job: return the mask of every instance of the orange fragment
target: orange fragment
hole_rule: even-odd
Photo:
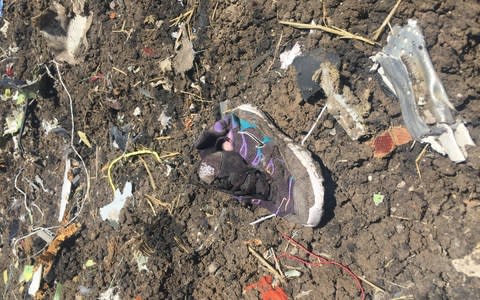
[[[116,18],[117,17],[117,13],[113,11],[109,13],[109,18],[112,20]]]
[[[245,287],[245,290],[248,291],[252,289],[256,289],[260,292],[261,300],[288,300],[288,297],[284,290],[280,287],[272,288],[272,284],[273,281],[271,276],[267,275],[260,278],[258,282],[251,284]]]
[[[395,145],[399,146],[402,145],[406,144],[412,141],[413,140],[412,137],[408,131],[405,127],[395,127],[391,129],[390,132],[393,138]]]
[[[395,148],[394,142],[392,137],[389,131],[387,131],[381,134],[382,135],[377,136],[373,142],[374,152],[374,157],[377,158],[382,158],[392,152]]]

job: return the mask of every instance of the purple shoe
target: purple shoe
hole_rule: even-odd
[[[199,139],[196,146],[202,159],[198,174],[202,182],[208,186],[230,194],[239,199],[267,209],[276,216],[283,217],[292,222],[310,227],[318,225],[322,216],[324,197],[323,180],[319,166],[312,158],[310,152],[304,148],[296,144],[273,125],[262,111],[251,105],[245,104],[234,109],[221,120],[216,122],[213,127],[203,133]]]

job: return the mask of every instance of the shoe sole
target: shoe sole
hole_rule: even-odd
[[[277,142],[282,142],[300,163],[307,173],[313,195],[313,197],[306,197],[307,206],[299,205],[299,200],[294,198],[295,203],[294,208],[295,214],[291,214],[284,217],[286,219],[295,223],[308,227],[314,227],[318,225],[322,217],[323,213],[324,197],[323,178],[320,174],[320,167],[313,159],[310,152],[304,148],[296,144],[271,123],[263,112],[249,104],[243,104],[231,110],[242,118],[241,111],[250,113],[265,121],[271,132],[273,137],[279,138]],[[287,165],[290,161],[284,157],[288,169],[292,174],[296,180],[295,184],[305,179],[305,176],[301,176],[301,172],[294,172],[297,167]],[[288,155],[286,154],[281,152],[282,156]],[[306,222],[304,216],[308,216]]]

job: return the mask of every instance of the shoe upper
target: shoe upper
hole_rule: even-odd
[[[307,150],[297,145],[273,125],[261,111],[250,105],[241,105],[216,123],[208,130],[204,132],[197,143],[197,148],[202,158],[199,174],[201,180],[210,186],[267,209],[277,216],[284,217],[292,222],[308,226],[317,226],[323,213],[323,180],[320,174],[320,169]]]

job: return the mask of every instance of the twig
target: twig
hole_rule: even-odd
[[[125,43],[130,39],[131,35],[132,34],[134,29],[132,28],[127,31],[128,30],[125,30],[126,21],[124,21],[120,30],[113,30],[112,33],[123,33],[127,35],[127,37]]]
[[[278,54],[280,45],[282,41],[283,37],[283,31],[280,36],[274,51],[274,53],[272,61],[268,67],[265,73],[268,73],[274,64],[276,58]]]
[[[341,38],[358,40],[366,43],[372,45],[376,45],[377,43],[367,38],[353,34],[343,29],[332,26],[325,26],[317,24],[309,24],[301,23],[286,21],[279,21],[280,24],[291,26],[295,28],[302,29],[316,29],[340,36]]]
[[[303,146],[305,142],[312,133],[313,131],[316,127],[323,114],[327,107],[327,105],[324,105],[324,106],[319,114],[316,119],[314,123],[308,132],[306,136],[302,139],[301,144]]]
[[[113,66],[112,68],[113,70],[118,72],[124,75],[124,76],[128,76],[126,72],[120,69]]]
[[[358,276],[359,280],[360,279],[367,284],[374,288],[374,289],[383,293],[385,293],[385,290],[379,287],[368,280],[361,276]]]
[[[283,283],[285,283],[285,281],[284,277],[280,274],[278,270],[277,270],[262,256],[259,253],[249,246],[247,246],[248,249],[251,254],[255,256],[264,267],[265,267],[276,277]]]
[[[140,159],[142,162],[146,170],[149,177],[150,183],[152,187],[152,188],[155,192],[156,189],[156,186],[155,181],[149,168],[148,167],[148,166],[145,160],[141,157],[140,158]]]
[[[428,147],[429,147],[429,144],[427,144],[422,150],[418,156],[417,157],[415,161],[415,162],[417,173],[419,176],[420,180],[422,180],[422,178],[419,166],[420,160],[424,157]]]
[[[155,204],[163,207],[166,208],[170,215],[172,215],[173,209],[173,205],[170,203],[164,202],[150,195],[146,194],[145,195],[145,196],[149,202],[149,203],[153,202]]]
[[[374,31],[373,41],[377,41],[379,37],[383,31],[385,27],[389,22],[391,18],[392,18],[400,4],[402,0],[398,0],[386,18],[378,29]]]
[[[280,264],[274,250],[272,249],[274,248],[270,248],[270,253],[271,251],[275,264],[275,266],[279,273],[282,277],[285,277],[284,273],[282,272]]]
[[[217,1],[214,7],[214,9],[210,18],[210,22],[214,22],[216,13],[219,3],[219,1]]]

